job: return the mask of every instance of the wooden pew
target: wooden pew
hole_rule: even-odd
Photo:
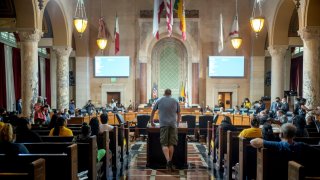
[[[218,170],[222,170],[223,168],[224,156],[227,152],[227,131],[225,131],[221,128],[217,128],[219,129],[219,147],[215,147],[215,148],[217,152],[217,161],[215,165],[215,168]],[[238,134],[240,133],[241,129],[237,129],[240,130],[240,131],[236,131],[237,135]]]
[[[208,147],[208,151],[210,151],[211,157],[214,163],[217,161],[217,151],[218,147],[215,147],[214,142],[217,136],[217,131],[218,125],[213,124],[211,130],[212,133],[210,133],[211,137],[211,141]],[[238,131],[242,131],[243,129],[250,128],[250,126],[246,125],[238,125],[234,126],[236,127]]]
[[[121,150],[118,144],[118,126],[114,126],[113,130],[109,132],[109,148],[112,153],[112,173],[115,178],[120,171],[121,167],[120,158],[120,154]],[[98,143],[98,147],[101,148],[107,147],[107,141],[108,137],[104,137],[103,139],[106,139],[106,141],[102,140],[100,140],[103,138],[98,138],[99,139]],[[109,170],[107,176],[108,177],[110,177]],[[106,136],[105,132],[104,134],[103,132],[102,136]],[[106,166],[106,170],[108,167],[109,166]],[[108,153],[107,151],[106,153]]]
[[[320,153],[319,149],[320,147],[319,145],[311,146],[310,144],[311,148],[306,149],[306,151],[300,153],[292,154],[289,156],[288,152],[280,152],[275,150],[264,148],[258,149],[257,154],[257,173],[257,180],[280,179],[288,179],[288,163],[290,160],[294,160],[300,163],[306,167],[306,174],[312,176],[319,175],[318,168],[314,164],[315,162],[319,162],[320,158],[319,153]]]
[[[43,142],[72,142],[74,138],[74,136],[63,137],[57,136],[40,136]]]
[[[45,175],[45,159],[41,158],[40,158],[30,163],[15,161],[15,163],[13,167],[4,167],[0,166],[0,179],[3,180],[14,180],[18,179],[31,180],[44,180],[46,176]],[[2,162],[3,164],[1,165],[7,166],[6,162]]]
[[[235,132],[229,131],[227,133],[227,153],[225,157],[224,164],[224,177],[228,180],[232,180],[232,167],[236,165],[236,164],[239,160],[239,140],[238,136],[240,132],[238,131]]]
[[[0,155],[0,162],[7,162],[6,165],[10,164],[10,162],[12,162],[14,166],[16,161],[21,162],[30,162],[38,159],[41,158],[45,159],[45,167],[46,171],[45,176],[46,174],[46,180],[78,180],[77,174],[78,170],[78,160],[77,155],[78,153],[77,148],[77,144],[73,144],[64,149],[66,150],[62,153],[48,154],[19,154],[14,161],[6,161],[7,159],[5,158],[7,158],[4,154]],[[59,168],[59,171],[57,171],[57,168]]]
[[[256,149],[251,146],[250,143],[251,138],[241,138],[243,137],[239,138],[239,164],[236,165],[235,172],[236,176],[235,179],[240,180],[251,179],[255,179],[256,177],[256,165],[257,167],[256,158]]]
[[[307,179],[310,180],[320,179],[320,175],[319,170],[315,170],[315,173],[317,174],[314,174],[311,176],[306,173],[306,168],[302,165],[294,161],[289,161],[288,166],[288,180],[303,180]]]
[[[310,145],[318,145],[320,142],[320,137],[295,137],[294,140],[296,142],[303,142]]]
[[[96,136],[91,136],[87,143],[77,143],[78,157],[78,172],[82,172],[83,171],[88,170],[88,177],[93,180],[97,179],[97,145]],[[53,142],[39,143],[24,143],[25,147],[26,146],[30,153],[34,154],[47,153],[51,154],[54,153],[63,153],[65,149],[69,146],[73,144],[72,142],[65,142],[66,140],[65,141],[57,142],[51,143]],[[68,137],[60,137],[60,139],[64,138],[68,139]]]
[[[104,159],[103,158],[103,163],[102,168],[105,172],[103,174],[101,179],[106,179],[111,178],[111,173],[110,173],[112,170],[112,153],[110,149],[110,142],[109,131],[104,131],[103,133],[99,134],[99,138],[98,138],[100,142],[97,143],[100,144],[101,147],[99,148],[104,148],[106,151],[106,155]]]
[[[41,136],[48,136],[50,132],[50,130],[46,129],[45,130],[41,129],[37,130],[31,130],[33,131],[40,135]],[[74,136],[76,136],[80,134],[81,132],[81,130],[79,129],[77,130],[72,130]]]
[[[85,118],[83,117],[72,117],[67,121],[69,125],[70,124],[80,124],[81,125],[84,121],[85,123]]]

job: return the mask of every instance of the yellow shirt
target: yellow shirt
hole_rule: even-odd
[[[64,127],[60,127],[59,137],[60,136],[73,136],[73,133],[71,129],[70,131],[70,129],[63,126]],[[53,136],[54,129],[53,127],[50,131],[49,136]]]
[[[238,137],[249,138],[255,138],[262,137],[262,132],[260,128],[250,128],[242,130]]]
[[[244,104],[244,108],[246,108],[250,109],[251,107],[251,103],[249,102],[244,102],[243,106]]]

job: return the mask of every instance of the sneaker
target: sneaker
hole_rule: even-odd
[[[173,172],[174,171],[172,161],[168,161],[167,164],[167,170]]]

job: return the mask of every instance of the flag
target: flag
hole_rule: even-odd
[[[120,39],[119,28],[118,17],[116,13],[115,24],[114,36],[115,38],[115,54],[117,54],[119,52],[120,48]]]
[[[153,17],[153,36],[157,38],[158,40],[159,38],[159,27],[160,19],[160,15],[164,7],[164,0],[154,0],[154,4]]]
[[[186,79],[185,88],[185,94],[184,92],[185,96],[185,101],[188,105],[188,88],[187,84],[188,84]]]
[[[220,30],[219,35],[219,42],[218,51],[220,54],[223,50],[224,48],[224,37],[223,22],[223,17],[221,13],[220,14],[220,27],[219,32]]]
[[[153,86],[152,94],[152,98],[155,99],[158,97],[158,93],[157,86],[155,83]]]
[[[236,14],[234,18],[234,20],[231,28],[231,32],[229,34],[230,37],[239,37],[239,28],[238,19],[238,15]]]
[[[180,91],[180,97],[185,97],[185,89],[183,81],[181,84]]]
[[[178,17],[180,20],[180,29],[182,33],[182,39],[185,40],[186,40],[186,26],[185,13],[185,9],[184,0],[176,0],[174,7],[178,12]]]
[[[166,22],[169,35],[170,37],[172,34],[173,18],[173,0],[164,0],[165,4],[166,12]]]

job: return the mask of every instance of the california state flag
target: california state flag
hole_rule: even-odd
[[[117,54],[119,52],[120,48],[120,39],[119,28],[118,17],[116,13],[115,26],[114,36],[115,38],[115,54]]]

